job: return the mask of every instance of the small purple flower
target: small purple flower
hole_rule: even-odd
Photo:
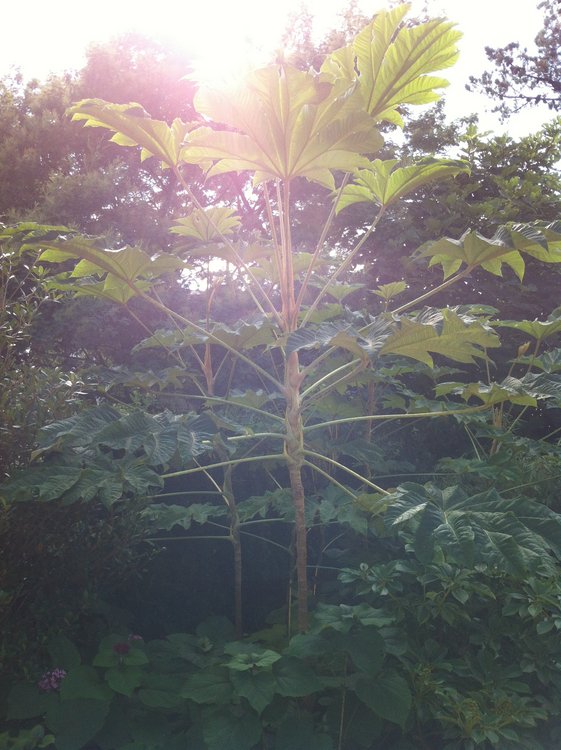
[[[119,642],[113,645],[113,651],[120,656],[123,656],[129,653],[131,646],[127,643],[123,642]]]
[[[67,674],[65,670],[60,668],[54,668],[56,669],[44,673],[37,684],[39,689],[45,692],[53,692],[58,691],[63,681]]]

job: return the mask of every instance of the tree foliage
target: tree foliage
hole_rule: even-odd
[[[469,89],[481,90],[488,98],[499,102],[495,109],[505,120],[510,114],[528,106],[544,104],[552,111],[559,111],[561,107],[561,67],[560,63],[561,7],[558,0],[542,0],[537,7],[543,10],[543,27],[538,33],[535,39],[536,52],[521,47],[519,43],[514,41],[501,48],[486,47],[486,53],[489,60],[493,65],[493,70],[484,72],[480,77],[471,76]]]

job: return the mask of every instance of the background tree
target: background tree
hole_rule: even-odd
[[[543,0],[537,6],[543,10],[544,18],[543,27],[535,37],[536,52],[532,53],[526,48],[522,48],[518,42],[512,42],[501,48],[486,47],[487,57],[493,65],[493,69],[485,72],[480,76],[470,76],[470,83],[467,90],[480,90],[491,100],[500,102],[495,109],[505,120],[511,113],[520,111],[524,107],[545,103],[552,111],[561,111],[561,2],[557,0]]]
[[[94,130],[78,131],[71,127],[65,112],[72,101],[89,96],[109,96],[116,101],[136,101],[142,106],[150,106],[158,118],[182,117],[187,120],[192,116],[193,84],[185,78],[190,69],[189,58],[184,53],[137,35],[128,35],[105,44],[94,46],[88,51],[86,64],[82,70],[51,77],[43,84],[35,80],[26,83],[18,76],[3,79],[0,89],[0,121],[5,132],[0,153],[0,162],[5,179],[0,194],[0,216],[7,220],[26,218],[48,223],[63,223],[86,232],[108,233],[118,242],[141,242],[153,248],[160,247],[167,241],[167,229],[172,217],[178,213],[184,199],[170,173],[161,174],[150,163],[144,164],[103,140]]]

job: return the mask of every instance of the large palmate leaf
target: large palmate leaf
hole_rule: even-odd
[[[263,345],[268,346],[274,344],[277,340],[274,327],[269,319],[265,316],[254,315],[251,319],[239,321],[236,325],[229,326],[225,324],[217,323],[213,324],[207,340],[217,343],[222,343],[227,346],[240,350],[251,349],[257,346]]]
[[[412,319],[402,318],[398,329],[387,338],[380,350],[380,354],[395,354],[412,358],[422,362],[432,367],[434,363],[430,353],[437,353],[455,361],[472,364],[476,358],[486,359],[485,349],[500,346],[498,337],[486,324],[472,318],[467,320],[451,309],[421,314]]]
[[[411,692],[406,680],[394,670],[386,670],[375,678],[359,677],[355,687],[356,694],[362,702],[378,715],[403,727],[411,708],[412,700]]]
[[[240,226],[240,218],[236,214],[234,208],[214,206],[203,209],[195,209],[187,217],[177,219],[178,224],[173,226],[169,232],[191,238],[206,243],[231,234]]]
[[[508,376],[500,383],[442,383],[436,386],[435,391],[437,395],[453,394],[458,395],[466,401],[474,396],[487,405],[497,404],[507,401],[520,405],[529,406],[536,406],[539,399],[561,398],[561,376],[545,373],[539,374],[529,373],[520,379]]]
[[[323,64],[321,71],[325,78],[332,81],[342,78],[351,81],[358,80],[364,107],[376,121],[385,120],[400,125],[404,124],[397,107],[408,104],[425,104],[439,99],[440,95],[434,90],[449,85],[447,80],[428,74],[452,66],[458,58],[457,42],[461,37],[461,33],[454,30],[452,23],[437,19],[409,27],[400,25],[410,6],[404,4],[388,12],[380,12],[358,35],[350,45],[331,54]]]
[[[459,382],[448,382],[437,385],[434,392],[439,396],[451,394],[458,395],[466,401],[473,397],[478,398],[483,404],[492,405],[507,402],[528,406],[536,406],[536,398],[525,389],[521,381],[508,376],[503,382],[489,384],[480,382],[467,384]]]
[[[108,464],[92,460],[86,468],[79,462],[73,465],[43,464],[32,466],[2,485],[2,497],[9,501],[60,501],[64,504],[97,500],[108,507],[130,493],[143,494],[157,490],[163,485],[159,476],[142,462],[121,460]]]
[[[94,408],[86,409],[78,414],[60,421],[53,422],[43,427],[39,434],[39,450],[34,454],[34,458],[47,450],[58,450],[62,448],[73,448],[86,446],[91,443],[93,437],[107,426],[120,417],[120,413],[115,409],[107,405],[101,405]]]
[[[543,371],[549,373],[561,372],[561,348],[557,348],[546,352],[538,356],[527,355],[517,357],[516,362],[521,364],[530,365]]]
[[[504,327],[509,327],[520,331],[540,342],[551,336],[561,332],[561,310],[557,310],[544,321],[540,321],[536,320],[532,321],[499,321],[497,325]]]
[[[520,252],[524,252],[535,258],[544,262],[561,262],[561,221],[549,222],[538,221],[530,224],[517,224],[508,225],[512,241],[515,246]]]
[[[500,227],[491,238],[487,238],[475,231],[466,231],[459,240],[444,238],[421,248],[420,257],[430,257],[429,266],[438,264],[442,266],[445,278],[449,277],[465,265],[465,270],[470,271],[479,267],[495,275],[502,276],[502,264],[509,266],[522,281],[525,269],[523,252],[544,262],[553,263],[561,263],[561,228],[556,225],[527,225],[518,224]]]
[[[431,563],[435,554],[443,555],[464,564],[487,563],[516,575],[523,575],[530,570],[549,570],[555,566],[554,558],[561,559],[561,516],[539,502],[525,499],[504,499],[494,490],[469,497],[459,486],[442,490],[435,487],[407,483],[397,489],[390,501],[385,520],[397,529],[406,529],[412,536],[413,551],[422,562]]]
[[[67,240],[59,240],[37,243],[41,252],[38,258],[38,263],[60,263],[75,259],[79,261],[69,276],[61,280],[60,287],[64,289],[71,288],[81,295],[99,296],[123,303],[149,286],[148,282],[162,275],[185,267],[184,261],[169,255],[150,256],[140,249],[128,246],[118,250],[108,250],[97,247],[95,241],[87,238],[75,237]],[[101,283],[85,283],[71,284],[72,280],[88,279],[92,277],[104,277]]]
[[[101,405],[84,411],[74,416],[47,426],[40,432],[40,448],[36,454],[68,448],[80,449],[81,454],[85,451],[96,452],[99,447],[125,451],[128,455],[136,455],[141,448],[149,464],[155,466],[165,463],[177,452],[183,460],[187,461],[209,449],[209,439],[216,430],[211,421],[205,417],[193,414],[183,415],[174,415],[168,412],[154,416],[138,410],[124,415],[109,406]]]
[[[141,146],[141,161],[153,157],[158,157],[164,166],[171,167],[177,165],[181,148],[189,130],[194,126],[175,119],[170,127],[166,122],[151,119],[141,105],[135,103],[121,104],[113,104],[100,99],[85,99],[70,107],[68,111],[74,121],[82,121],[85,127],[100,127],[108,129],[115,133],[110,141],[123,146]]]
[[[372,290],[373,293],[385,301],[386,303],[404,292],[407,288],[407,283],[402,280],[398,281],[392,282],[386,284],[380,285],[374,290]]]
[[[389,323],[382,319],[378,319],[368,326],[358,329],[350,323],[345,321],[322,323],[318,325],[310,325],[297,330],[289,335],[286,348],[288,353],[302,349],[332,346],[344,349],[362,359],[374,355],[380,351],[390,332]]]
[[[186,162],[202,164],[213,161],[209,175],[235,171],[250,170],[254,172],[254,183],[277,178],[288,181],[300,176],[334,189],[332,169],[349,171],[368,162],[360,154],[376,152],[381,146],[382,140],[372,120],[361,107],[353,84],[335,85],[321,82],[318,76],[283,64],[270,66],[253,72],[237,90],[220,91],[202,88],[195,97],[195,105],[199,113],[210,120],[227,125],[231,130],[216,130],[204,126],[193,132],[180,157]]]
[[[399,167],[397,159],[371,161],[368,167],[356,171],[352,183],[347,185],[342,192],[337,205],[337,213],[350,205],[360,202],[372,202],[385,207],[425,184],[470,171],[468,163],[462,160],[427,158],[410,165]]]
[[[216,518],[226,514],[227,510],[224,505],[219,506],[201,503],[193,503],[187,506],[159,504],[153,504],[142,512],[142,517],[148,521],[159,530],[170,530],[175,526],[179,526],[186,530],[190,528],[193,523],[202,524],[206,523],[209,518]]]

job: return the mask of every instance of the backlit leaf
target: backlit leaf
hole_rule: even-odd
[[[442,266],[445,278],[449,277],[465,265],[467,271],[480,267],[492,274],[502,276],[502,264],[508,265],[522,281],[525,268],[524,253],[547,263],[561,263],[561,228],[555,225],[555,231],[548,225],[537,223],[533,225],[518,224],[500,227],[490,239],[475,231],[466,231],[459,240],[444,238],[421,248],[420,257],[430,257],[429,266],[437,264]]]
[[[399,167],[399,160],[393,159],[384,161],[376,160],[370,163],[368,167],[356,171],[352,182],[345,187],[337,204],[337,213],[350,205],[360,202],[373,202],[380,206],[387,206],[423,185],[434,181],[456,176],[461,173],[469,172],[469,164],[462,160],[427,158],[410,165]]]
[[[150,256],[138,248],[128,246],[118,250],[106,250],[98,248],[94,241],[84,238],[75,238],[68,240],[59,240],[40,244],[41,251],[37,263],[59,263],[72,259],[79,259],[69,279],[81,279],[93,276],[103,277],[104,281],[98,285],[72,286],[72,289],[84,295],[88,293],[117,301],[125,302],[140,291],[148,288],[146,282],[154,279],[166,273],[174,272],[185,266],[182,260],[168,255]],[[65,288],[66,284],[62,283],[60,288]]]
[[[407,289],[407,283],[402,280],[378,286],[375,290],[371,290],[374,294],[380,297],[385,301],[389,301],[400,294]]]
[[[382,146],[382,140],[371,119],[359,105],[354,85],[333,85],[321,82],[318,76],[283,64],[270,66],[253,72],[239,89],[234,91],[200,90],[195,97],[195,106],[202,115],[218,123],[226,124],[237,132],[202,127],[193,132],[182,154],[183,160],[194,163],[213,162],[209,175],[233,171],[250,170],[254,172],[254,184],[273,179],[290,180],[299,176],[334,189],[332,171],[336,169],[348,171],[367,163],[361,154],[375,152]]]
[[[153,156],[158,157],[164,166],[171,167],[177,165],[181,147],[192,126],[176,118],[170,127],[166,122],[151,119],[141,105],[135,103],[123,104],[113,104],[100,99],[84,99],[68,109],[73,121],[82,121],[85,127],[99,127],[106,128],[114,132],[111,141],[122,146],[141,146],[141,161]]]
[[[501,327],[509,327],[522,332],[532,337],[538,341],[542,341],[549,337],[561,332],[561,317],[554,317],[550,316],[546,321],[540,321],[536,320],[532,321],[499,321],[497,325]]]
[[[204,209],[195,209],[187,217],[178,219],[177,224],[171,227],[170,232],[207,243],[215,239],[232,234],[240,225],[240,218],[235,213],[235,208],[229,207],[210,206]]]
[[[397,107],[406,104],[425,104],[439,99],[441,95],[434,90],[448,85],[448,81],[427,74],[452,66],[458,58],[456,43],[461,37],[461,33],[455,31],[452,23],[439,19],[409,27],[400,25],[410,7],[405,3],[390,11],[377,14],[371,23],[363,29],[349,46],[335,52],[326,59],[321,70],[327,80],[335,80],[341,77],[351,81],[358,79],[360,91],[366,111],[377,121],[385,120],[401,126],[403,122]]]
[[[485,349],[499,346],[499,340],[495,333],[479,321],[467,322],[451,309],[441,311],[441,318],[434,316],[434,322],[426,322],[423,318],[401,320],[398,330],[387,338],[380,350],[380,354],[395,354],[413,358],[432,367],[434,363],[430,353],[437,353],[458,362],[473,363],[476,358],[486,359]]]

